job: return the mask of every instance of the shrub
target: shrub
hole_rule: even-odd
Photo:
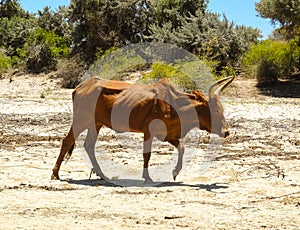
[[[68,43],[66,39],[57,35],[52,31],[47,31],[43,29],[37,29],[31,33],[25,44],[23,48],[18,50],[20,58],[24,61],[26,69],[28,72],[37,74],[43,72],[48,72],[56,69],[57,67],[58,59],[62,57],[67,57],[69,54],[69,50]]]
[[[4,53],[0,51],[0,79],[2,76],[7,70],[10,66],[10,60]]]
[[[208,67],[202,62],[196,61],[190,62],[182,62],[174,64],[168,64],[168,65],[163,62],[157,62],[152,64],[148,73],[143,74],[143,78],[140,80],[147,83],[159,81],[159,79],[166,78],[170,79],[177,87],[185,91],[189,91],[197,89],[207,90],[207,86],[211,84],[213,77]]]
[[[112,47],[106,51],[98,50],[97,56],[97,60],[92,64],[87,72],[87,76],[98,76],[106,79],[121,80],[129,72],[134,72],[140,69],[146,65],[145,60],[139,55],[129,46],[129,47],[120,48]]]
[[[180,88],[186,89],[190,89],[193,88],[193,83],[184,73],[179,70],[178,66],[175,66],[171,64],[168,65],[162,62],[156,62],[151,65],[150,70],[148,73],[143,74],[142,82],[150,83],[151,82],[155,82],[161,79],[166,78],[170,79],[170,80]]]
[[[44,72],[48,72],[56,69],[57,61],[51,54],[49,45],[47,44],[36,44],[30,49],[26,52],[25,64],[26,70],[27,72],[36,74]]]
[[[298,36],[291,40],[290,40],[289,44],[289,48],[290,58],[293,68],[294,68],[294,72],[299,72],[300,70],[300,36]],[[300,31],[299,32],[300,34]]]
[[[78,55],[68,59],[61,60],[58,66],[58,71],[57,76],[62,79],[62,87],[67,88],[75,88],[82,80],[83,75],[86,69],[86,65],[85,64]]]
[[[277,81],[281,77],[290,75],[292,70],[291,66],[293,65],[290,58],[290,51],[288,42],[266,40],[262,42],[257,45],[252,46],[248,52],[244,55],[243,60],[243,64],[245,68],[246,73],[257,78],[258,85],[271,84]]]
[[[258,83],[258,85],[268,85],[276,83],[280,75],[279,73],[281,72],[280,67],[279,65],[271,61],[262,59],[260,63],[257,68],[257,72],[256,76]]]

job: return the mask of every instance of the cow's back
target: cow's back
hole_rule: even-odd
[[[105,104],[101,103],[99,108],[97,108],[98,104],[99,98],[103,98],[103,95],[117,95],[125,89],[131,86],[131,84],[126,82],[117,81],[95,78],[90,78],[77,86],[74,90],[72,94],[73,104],[73,122],[78,123],[95,123],[95,117],[96,113],[101,113],[101,110],[105,110]]]
[[[100,95],[100,93],[118,93],[131,86],[131,84],[126,82],[111,80],[96,78],[90,78],[90,79],[83,82],[78,85],[73,92],[73,98],[74,100],[74,96],[79,97],[88,97],[89,95],[96,94]]]

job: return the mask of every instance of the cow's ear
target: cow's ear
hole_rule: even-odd
[[[189,94],[188,97],[193,100],[196,100],[197,99],[195,94],[193,90],[192,94]]]
[[[202,91],[197,91],[195,90],[192,92],[195,97],[195,99],[201,102],[207,102],[207,101],[206,97]]]

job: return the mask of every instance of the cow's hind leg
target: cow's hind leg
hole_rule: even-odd
[[[84,143],[84,147],[86,151],[87,152],[93,168],[92,170],[96,173],[96,175],[100,177],[101,179],[108,180],[108,179],[103,173],[96,159],[95,152],[95,146],[100,128],[103,126],[101,125],[96,125],[96,127],[92,127],[88,129],[88,132]]]
[[[143,158],[144,162],[143,173],[142,177],[145,179],[145,183],[153,183],[153,181],[149,175],[148,169],[150,157],[151,157],[151,152],[152,138],[145,138],[144,136],[143,151]]]
[[[172,173],[173,175],[173,179],[176,180],[177,175],[178,175],[182,168],[182,163],[184,151],[184,147],[181,142],[180,140],[172,140],[170,141],[169,142],[169,143],[176,147],[178,151],[178,157],[177,166],[176,164],[175,168]]]
[[[71,128],[67,136],[63,139],[61,148],[59,156],[53,169],[52,170],[53,172],[51,178],[53,180],[58,180],[59,178],[59,171],[61,164],[65,157],[68,151],[71,155],[71,153],[74,147],[75,141],[78,135],[76,136],[74,136],[73,127],[72,125]]]

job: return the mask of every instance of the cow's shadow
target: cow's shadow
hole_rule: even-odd
[[[142,180],[125,179],[111,180],[90,179],[86,179],[78,180],[68,179],[70,180],[65,180],[67,183],[72,184],[78,185],[106,187],[157,187],[155,188],[164,187],[191,187],[197,189],[202,189],[207,191],[211,191],[221,189],[226,189],[230,186],[229,185],[225,183],[201,184],[190,184],[182,182],[156,182],[148,184],[144,183],[144,181]]]

